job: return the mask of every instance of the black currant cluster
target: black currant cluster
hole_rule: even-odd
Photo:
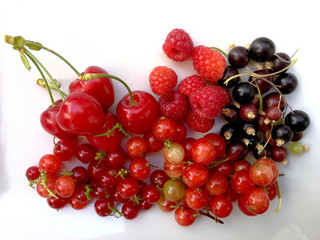
[[[231,49],[228,55],[228,60],[229,64],[226,69],[223,78],[219,80],[219,85],[229,89],[234,102],[223,109],[222,113],[226,123],[222,126],[220,134],[231,144],[237,143],[239,146],[245,144],[248,150],[252,150],[254,158],[268,157],[278,162],[286,161],[287,151],[284,145],[290,142],[298,142],[302,137],[311,122],[308,114],[300,110],[293,110],[288,104],[284,95],[291,94],[298,87],[298,79],[294,74],[286,71],[296,62],[288,54],[280,52],[276,53],[276,47],[273,41],[265,37],[261,37],[254,40],[248,48],[241,46],[237,46]],[[300,154],[300,150],[292,153]]]

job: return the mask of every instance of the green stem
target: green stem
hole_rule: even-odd
[[[127,86],[126,82],[119,78],[115,76],[107,74],[100,74],[84,73],[86,74],[82,74],[79,78],[83,81],[88,81],[92,80],[96,78],[111,78],[116,80],[120,82],[124,85],[128,92],[129,93],[131,102],[130,103],[132,106],[136,104],[136,101],[134,100],[132,92],[128,85]]]
[[[53,83],[60,96],[62,100],[65,100],[65,96],[64,95],[60,90],[56,82],[47,70],[37,58],[30,52],[26,49],[24,51],[26,55],[27,55],[35,61],[44,71]],[[50,87],[49,84],[46,84],[47,89],[48,88]]]
[[[40,44],[35,42],[26,40],[26,45],[28,46],[32,46],[40,48],[45,50],[57,56],[58,57],[68,65],[77,75],[79,77],[81,76],[80,72],[75,69],[76,68],[72,66],[70,62],[66,60],[66,59],[56,52],[48,48],[47,48]]]
[[[33,63],[36,67],[42,77],[42,78],[44,81],[50,97],[51,103],[51,104],[53,107],[56,106],[55,103],[53,96],[48,83],[46,79],[44,74],[38,64],[33,57],[33,56],[29,51],[25,51],[25,53]]]
[[[280,184],[278,180],[276,180],[275,183],[277,187],[278,193],[278,205],[277,209],[274,210],[274,213],[278,213],[280,211],[282,204],[282,190]]]
[[[219,48],[215,47],[210,47],[210,48],[218,51],[222,54],[227,58],[228,58],[228,56],[224,51]]]

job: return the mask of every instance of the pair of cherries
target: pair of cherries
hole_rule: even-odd
[[[102,68],[95,66],[89,66],[79,78],[70,83],[69,88],[70,94],[63,100],[59,100],[55,102],[55,106],[50,106],[42,113],[40,118],[42,127],[49,133],[57,138],[64,139],[73,138],[79,135],[86,136],[87,140],[93,145],[105,151],[113,152],[120,146],[123,133],[120,131],[109,131],[118,127],[116,126],[121,126],[128,131],[135,134],[143,134],[149,132],[153,123],[159,116],[160,112],[158,103],[152,95],[144,91],[131,91],[120,100],[116,108],[116,115],[109,111],[110,106],[114,103],[114,90],[112,82],[109,77],[111,76]]]

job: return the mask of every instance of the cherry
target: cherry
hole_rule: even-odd
[[[88,81],[84,81],[80,79],[79,78],[70,83],[69,87],[69,91],[70,93],[77,92],[83,92],[95,98],[99,103],[105,112],[106,111],[107,111],[114,102],[114,93],[113,84],[111,80],[109,78],[105,77],[99,77]],[[105,70],[97,66],[90,66],[83,72],[85,73],[89,73],[96,74],[94,73],[104,74],[108,74]]]
[[[63,130],[59,125],[56,118],[58,113],[60,109],[60,107],[63,101],[59,100],[55,102],[55,106],[50,105],[45,111],[41,113],[40,120],[41,125],[45,131],[54,136],[60,139],[71,139],[76,137],[76,135],[74,135]]]
[[[80,92],[74,92],[69,95],[61,105],[58,113],[57,114],[57,122],[62,129],[67,132],[72,134],[79,135],[88,135],[95,134],[102,128],[105,121],[105,118],[103,110],[97,100],[87,94]]]
[[[113,152],[117,150],[120,146],[122,141],[123,135],[123,133],[119,130],[118,123],[116,116],[115,116],[112,112],[108,111],[104,113],[104,123],[102,127],[94,134],[96,135],[89,135],[86,137],[89,142],[94,146],[98,148],[107,152]]]
[[[75,138],[71,138],[73,139],[62,139],[57,142],[54,147],[53,152],[53,153],[61,159],[61,161],[67,161],[71,159],[71,158],[75,156],[77,149],[77,139]]]
[[[144,91],[133,91],[132,96],[135,102],[133,103],[131,98],[129,94],[125,95],[118,103],[116,109],[116,114],[119,121],[125,129],[132,133],[139,134],[144,134],[150,131],[154,122],[159,116],[160,112],[160,108],[158,103],[154,97],[150,94]]]
[[[105,161],[106,165],[106,167],[110,169],[115,168],[120,168],[124,165],[125,161],[125,153],[124,149],[120,146],[116,151],[112,152],[110,152],[106,153]]]

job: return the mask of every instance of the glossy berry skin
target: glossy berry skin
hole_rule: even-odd
[[[128,198],[126,199],[133,197],[137,194],[139,190],[139,186],[138,181],[131,177],[127,177],[127,178],[120,180],[121,181],[117,184],[116,191],[124,198]]]
[[[275,83],[282,94],[289,94],[293,92],[297,88],[298,84],[298,80],[296,76],[294,74],[290,73],[280,73],[282,74],[278,75],[274,83]]]
[[[163,186],[168,179],[169,181],[169,176],[165,173],[166,172],[160,169],[156,169],[158,170],[154,170],[150,175],[150,180],[151,184],[152,184],[161,188],[163,188]]]
[[[181,62],[186,60],[191,56],[193,48],[193,42],[191,38],[185,30],[177,28],[169,32],[162,47],[164,53],[171,59],[175,61]]]
[[[159,199],[156,204],[157,204],[158,207],[161,211],[166,212],[170,212],[176,209],[177,203],[178,202],[168,200],[162,193]]]
[[[67,161],[71,159],[71,158],[75,156],[77,149],[77,139],[75,138],[73,139],[62,139],[57,142],[54,147],[53,152],[53,153],[61,159],[61,161]]]
[[[191,188],[187,188],[186,192],[185,193],[185,200],[187,204],[190,208],[195,210],[199,210],[205,207],[208,203],[208,194],[206,190],[201,188],[195,188],[197,189]]]
[[[47,174],[55,174],[60,170],[61,166],[61,162],[60,158],[53,154],[47,154],[43,156],[42,156],[39,161],[39,167],[41,171],[46,173]]]
[[[259,89],[260,93],[260,94],[264,94],[270,90],[271,88],[271,86],[270,81],[272,84],[273,80],[273,77],[271,76],[263,76],[264,75],[266,75],[270,74],[270,71],[266,69],[260,69],[253,72],[258,75],[262,75],[262,78],[258,76],[254,77],[250,76],[248,80],[248,81],[253,83],[256,84]],[[258,88],[257,91],[258,93]]]
[[[263,97],[263,110],[265,111],[269,108],[274,106],[279,107],[282,112],[285,108],[285,103],[283,99],[281,97],[281,101],[279,105],[280,97],[279,93],[275,92],[272,92],[267,94]]]
[[[240,81],[240,77],[236,77],[230,80],[229,79],[226,85],[225,82],[228,78],[229,78],[239,74],[238,70],[235,68],[231,66],[227,66],[224,72],[224,74],[221,79],[218,80],[218,84],[223,87],[226,88],[231,88],[238,84]]]
[[[192,225],[195,221],[196,217],[195,218],[196,211],[192,209],[186,207],[180,206],[175,210],[175,214],[174,214],[176,222],[181,226],[188,226]]]
[[[133,159],[130,164],[129,169],[130,175],[137,180],[143,180],[147,178],[149,176],[150,172],[150,165],[148,161],[144,158],[143,157],[140,157]]]
[[[144,187],[143,186],[142,192],[142,196],[147,202],[151,204],[155,204],[160,198],[160,194],[156,186],[154,185],[148,185]]]
[[[293,137],[293,133],[291,129],[287,125],[283,124],[278,124],[280,125],[277,125],[273,128],[271,133],[272,139],[276,141],[277,146],[281,146],[285,143],[289,142],[292,138]]]
[[[55,183],[55,190],[56,190],[58,195],[62,197],[69,197],[74,193],[75,189],[75,183],[72,177],[71,176],[63,175],[59,177],[58,178]]]
[[[97,154],[99,151],[100,150],[91,144],[89,143],[83,143],[77,146],[76,156],[78,160],[85,164],[87,164],[93,161],[95,161],[95,158]]]
[[[234,105],[230,105],[223,108],[222,113],[223,116],[225,120],[229,123],[235,123],[239,122],[240,119],[239,108]]]
[[[58,210],[63,208],[68,204],[69,200],[70,199],[61,197],[56,198],[52,196],[50,196],[47,198],[47,202],[48,204],[51,208],[56,209]]]
[[[152,129],[152,125],[159,116],[160,112],[159,104],[154,97],[150,94],[144,91],[133,91],[132,93],[136,103],[132,105],[129,94],[125,95],[119,102],[116,109],[116,115],[120,123],[124,128],[130,132],[137,134],[143,134],[147,133]]]
[[[39,179],[40,174],[39,167],[37,166],[30,166],[26,171],[26,176],[29,181],[36,180],[38,177]]]
[[[228,180],[226,176],[219,172],[214,172],[210,174],[208,180],[205,185],[205,189],[207,190],[208,194],[212,196],[216,196],[224,194],[227,191],[228,187]]]
[[[234,175],[233,174],[230,180],[230,185],[233,190],[238,193],[243,194],[249,192],[253,187],[254,189],[255,185],[252,181],[250,177],[249,172],[248,170],[239,170],[241,171],[237,171]]]
[[[230,215],[233,209],[233,206],[230,200],[225,196],[221,195],[222,196],[217,196],[212,199],[209,205],[210,209],[214,216],[215,216],[219,218],[224,218]]]
[[[187,166],[183,171],[183,173],[182,178],[184,183],[190,188],[199,188],[205,185],[208,180],[209,176],[209,172],[207,168],[205,166],[195,163]]]
[[[36,186],[36,190],[39,195],[44,198],[47,198],[49,195],[49,193],[43,185],[42,182],[43,184],[44,179],[40,179],[37,184]],[[57,180],[57,176],[55,175],[46,175],[46,185],[51,192],[54,192],[55,188],[55,181]]]
[[[227,159],[233,161],[240,160],[247,156],[248,152],[249,152],[247,146],[243,142],[236,140],[237,141],[233,141],[227,144],[226,149],[226,155]]]
[[[176,133],[176,125],[175,121],[169,118],[160,118],[153,123],[152,128],[152,132],[154,137],[159,140],[164,141],[168,140],[173,139]]]
[[[185,194],[186,187],[184,183],[182,181],[178,180],[170,179],[164,184],[163,189],[164,196],[169,200],[172,201],[178,201],[183,199]]]
[[[280,53],[276,53],[269,61],[271,66],[270,65],[270,70],[273,72],[277,72],[282,70],[288,66],[290,65],[291,61],[291,57],[285,53],[279,52]],[[283,71],[284,72],[287,70]]]
[[[60,139],[72,139],[76,137],[76,135],[74,135],[63,130],[59,125],[56,118],[63,100],[59,100],[55,102],[55,106],[50,105],[45,111],[41,113],[40,117],[40,121],[41,125],[45,131],[54,136]]]
[[[295,133],[300,133],[304,131],[309,127],[310,123],[310,119],[307,113],[303,111],[299,110],[294,110],[294,111],[287,114],[285,118],[285,124],[290,127],[291,130]]]
[[[150,152],[158,152],[162,149],[164,145],[163,141],[156,139],[153,134],[152,131],[150,131],[143,136],[147,143],[147,151]]]
[[[115,201],[110,198],[105,198],[107,199],[97,200],[95,201],[94,208],[97,214],[102,217],[110,216],[113,212],[113,208],[115,207]]]
[[[103,150],[107,152],[113,152],[117,150],[120,146],[122,141],[123,135],[117,128],[115,129],[107,135],[99,136],[99,135],[107,133],[110,130],[118,123],[116,116],[111,112],[107,110],[104,114],[104,123],[102,127],[97,131],[95,135],[90,135],[86,137],[89,142],[90,143],[97,148]]]
[[[264,62],[272,58],[275,52],[275,45],[272,40],[269,39],[265,37],[261,37],[256,39],[250,44],[249,51],[249,55],[252,60],[259,62]]]
[[[246,199],[246,194],[240,194],[239,198],[238,199],[238,206],[241,212],[247,216],[256,216],[256,214],[248,210],[248,209],[245,204],[246,202],[245,203]]]
[[[113,85],[112,81],[108,78],[102,77],[100,78],[96,78],[88,81],[84,81],[79,79],[77,79],[70,83],[69,87],[69,91],[70,93],[77,92],[82,92],[87,94],[95,98],[99,103],[103,109],[105,111],[109,109],[114,102],[114,92]],[[96,66],[89,66],[89,67],[85,69],[84,73],[101,74],[108,74],[105,70],[100,67]]]
[[[91,96],[87,94],[80,92],[74,92],[69,95],[61,105],[60,109],[57,115],[57,122],[62,129],[67,132],[72,134],[79,135],[89,135],[97,133],[103,126],[105,119],[103,110],[97,100]]]
[[[261,163],[257,161],[251,167],[249,171],[249,174],[250,178],[256,185],[261,186],[266,186],[272,182],[273,178],[273,172],[270,166],[266,165],[268,164]]]
[[[249,56],[249,52],[245,47],[241,46],[237,46],[233,48],[232,48],[228,54],[228,60],[231,66],[235,67],[236,68],[241,68],[246,67],[250,60]]]
[[[122,205],[122,209],[121,211],[123,215],[123,217],[129,220],[133,219],[137,217],[140,210],[140,206],[133,201],[131,200],[130,200],[126,202]]]
[[[232,96],[235,101],[242,105],[249,104],[254,99],[256,92],[256,90],[254,86],[247,82],[241,82],[234,87],[232,91]]]
[[[218,157],[216,153],[215,148],[208,138],[205,138],[203,137],[198,139],[193,143],[192,148],[192,158],[194,161],[195,162],[202,165],[207,165],[211,163]]]
[[[112,152],[108,152],[106,155],[105,159],[106,167],[110,169],[115,169],[120,168],[124,165],[125,161],[125,157],[126,157],[124,149],[121,147],[119,147],[116,151]]]
[[[245,201],[245,205],[247,209],[251,212],[255,214],[261,214],[265,213],[268,209],[269,208],[270,200],[267,194],[262,188],[256,187],[246,194]]]
[[[128,156],[132,158],[139,157],[143,157],[147,151],[148,145],[147,141],[142,137],[138,136],[132,136],[126,143],[126,152]]]
[[[178,178],[182,176],[184,167],[185,167],[183,162],[177,164],[173,164],[168,161],[165,160],[163,166],[163,168],[166,174],[171,178]]]
[[[77,166],[73,168],[71,172],[74,173],[71,176],[76,184],[78,185],[82,184],[89,183],[89,178],[90,180],[89,174],[86,168],[82,166]]]

